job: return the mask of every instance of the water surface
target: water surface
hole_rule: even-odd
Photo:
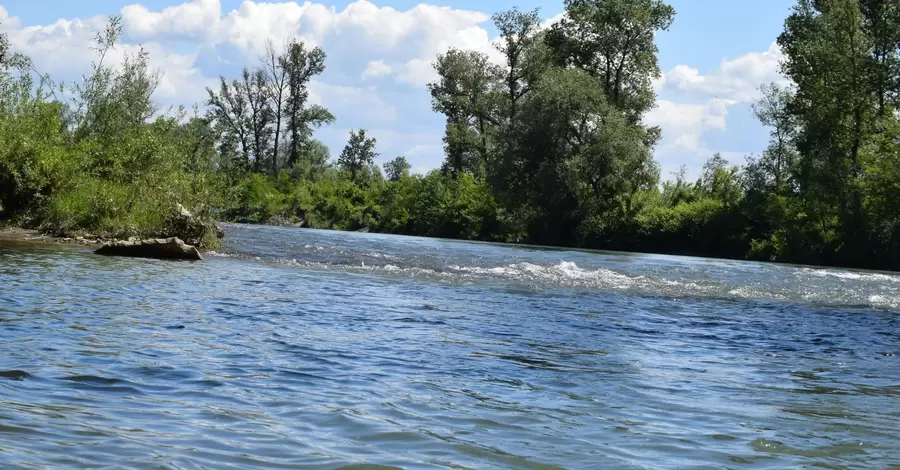
[[[99,257],[83,247],[0,242],[0,468],[124,468],[157,469],[252,468],[594,469],[599,468],[900,468],[900,275],[666,256],[578,252],[366,234],[227,225],[228,245],[199,264]]]

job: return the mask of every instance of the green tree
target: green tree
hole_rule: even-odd
[[[399,156],[388,162],[384,163],[383,167],[389,181],[398,181],[402,178],[409,175],[412,166],[411,165],[404,156]]]
[[[878,117],[887,117],[891,108],[895,109],[900,108],[900,46],[900,3],[890,0],[860,0],[860,9],[862,17],[863,27],[871,39],[871,50],[869,54],[869,75],[878,103]]]
[[[609,101],[624,113],[634,124],[654,105],[655,97],[651,81],[661,75],[657,57],[658,49],[654,40],[655,32],[669,29],[674,20],[675,9],[660,0],[565,0],[565,17],[551,28],[547,41],[553,51],[557,65],[581,68],[599,80]]]
[[[820,223],[822,231],[830,246],[827,250],[840,250],[841,241],[865,238],[861,231],[866,225],[858,183],[863,173],[859,153],[874,132],[878,100],[869,77],[873,42],[871,32],[867,30],[859,0],[800,0],[785,23],[785,30],[777,40],[785,54],[782,70],[795,84],[796,92],[790,106],[800,128],[795,140],[799,156],[799,185],[805,208]],[[845,256],[856,256],[850,253],[861,244],[844,245]]]
[[[80,140],[93,138],[102,140],[119,139],[122,134],[148,121],[160,108],[150,99],[159,83],[160,74],[149,69],[149,53],[141,47],[136,54],[126,55],[121,66],[117,68],[105,64],[106,58],[121,36],[122,31],[121,18],[112,16],[103,31],[96,34],[95,40],[97,44],[93,48],[99,57],[97,61],[92,63],[91,74],[83,78],[81,83],[75,84],[74,89],[73,105],[75,128],[75,139]]]
[[[731,164],[718,153],[715,153],[712,157],[705,162],[700,180],[698,185],[702,190],[706,196],[717,200],[727,205],[736,206],[742,196],[739,178],[738,180],[739,167]]]
[[[774,191],[779,194],[784,194],[791,185],[791,180],[794,173],[797,154],[794,144],[798,130],[795,116],[791,112],[792,92],[774,83],[764,85],[760,88],[761,96],[753,103],[752,108],[755,115],[762,124],[770,128],[770,143],[756,164],[760,167],[764,175],[764,185],[773,187]]]
[[[330,150],[322,141],[316,139],[312,139],[304,146],[299,160],[292,168],[292,173],[297,180],[315,181],[321,179],[325,172],[329,168]]]
[[[246,94],[242,93],[242,87],[241,82],[236,80],[230,84],[224,77],[220,77],[220,85],[218,93],[207,87],[207,118],[214,124],[214,128],[218,136],[219,150],[230,167],[246,170],[250,170],[250,156],[253,145],[253,137],[251,113],[246,98]]]
[[[434,111],[444,114],[447,119],[444,143],[446,156],[445,169],[455,174],[462,172],[483,173],[483,169],[493,157],[496,131],[501,119],[498,112],[498,94],[501,89],[503,73],[500,67],[492,63],[485,53],[455,49],[450,49],[447,53],[439,55],[434,65],[440,79],[428,85]]]
[[[334,121],[334,116],[326,109],[318,105],[308,105],[308,86],[311,79],[325,71],[325,53],[319,46],[307,51],[305,43],[294,40],[289,46],[282,64],[287,74],[289,94],[285,104],[285,112],[287,116],[287,124],[290,137],[290,151],[287,162],[287,166],[292,166],[300,157],[302,148],[311,137],[313,129]]]
[[[242,80],[239,84],[238,91],[244,95],[243,101],[247,104],[248,112],[247,121],[252,142],[252,150],[253,170],[260,173],[264,170],[263,164],[270,157],[270,153],[273,149],[272,134],[273,136],[274,115],[268,105],[266,73],[261,69],[251,72],[245,68],[242,74]],[[270,158],[275,158],[273,154]]]
[[[531,91],[531,84],[535,82],[540,70],[544,64],[531,60],[534,56],[529,56],[538,37],[541,25],[541,20],[538,9],[527,12],[521,12],[516,8],[507,11],[498,13],[492,16],[493,21],[501,36],[501,41],[496,46],[497,50],[502,54],[506,62],[502,80],[504,85],[503,93],[506,98],[503,104],[503,114],[510,120],[515,120],[519,101]]]
[[[378,155],[375,151],[376,139],[367,136],[365,129],[358,129],[350,132],[349,140],[338,158],[338,165],[344,170],[350,173],[351,180],[358,184],[362,183],[360,177],[363,170],[374,164],[374,160]]]

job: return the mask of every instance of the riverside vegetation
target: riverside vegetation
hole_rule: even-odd
[[[289,39],[283,49],[270,44],[259,65],[209,91],[204,110],[160,112],[151,97],[159,77],[150,70],[143,50],[114,67],[103,61],[122,32],[117,17],[97,37],[98,60],[79,85],[63,88],[37,72],[27,58],[13,52],[4,37],[0,48],[0,219],[59,233],[87,231],[121,237],[178,235],[170,216],[176,201],[201,218],[260,223],[301,223],[309,227],[443,237],[891,269],[900,268],[900,3],[886,0],[798,0],[777,41],[785,55],[781,67],[790,85],[765,84],[753,108],[758,119],[772,131],[768,149],[737,167],[712,154],[697,182],[685,181],[684,173],[662,182],[652,153],[661,136],[660,128],[645,126],[643,117],[656,103],[651,81],[660,76],[654,34],[671,26],[676,12],[660,0],[565,0],[565,18],[546,29],[537,11],[511,10],[494,15],[503,63],[495,64],[482,52],[452,49],[437,57],[434,66],[439,78],[428,86],[434,111],[446,116],[445,164],[426,174],[410,174],[410,165],[403,156],[376,167],[376,140],[356,129],[335,162],[313,132],[336,119],[327,109],[308,103],[307,84],[325,70],[326,52]]]

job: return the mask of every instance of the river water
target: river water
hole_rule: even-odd
[[[500,469],[779,468],[900,468],[900,275],[666,256],[579,252],[366,234],[227,225],[228,245],[199,263],[99,257],[79,246],[0,242],[0,468],[129,468],[152,469],[284,468],[363,469],[404,468]]]

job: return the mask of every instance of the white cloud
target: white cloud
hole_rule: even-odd
[[[433,66],[433,59],[413,59],[406,63],[402,69],[402,71],[397,74],[396,79],[398,83],[402,83],[417,87],[420,87],[436,80],[439,76]]]
[[[65,83],[79,82],[81,77],[90,73],[92,61],[97,60],[96,52],[91,49],[94,44],[94,33],[105,26],[106,19],[99,16],[87,19],[59,20],[51,25],[22,27],[15,29],[7,29],[12,47],[32,58],[38,71],[49,75],[58,82]],[[189,104],[203,100],[205,96],[204,87],[214,83],[211,78],[204,77],[194,65],[196,53],[181,54],[168,49],[158,43],[151,42],[144,44],[122,43],[110,51],[104,60],[105,65],[118,65],[128,56],[134,56],[142,48],[150,53],[150,68],[160,72],[160,81],[155,98],[164,104]],[[19,22],[17,18],[3,19],[6,28]]]
[[[343,118],[354,118],[371,121],[386,122],[395,121],[397,117],[397,111],[395,106],[384,101],[377,92],[377,88],[372,87],[368,88],[355,87],[330,84],[318,80],[310,82],[309,88],[310,94],[309,102],[327,107],[339,120]]]
[[[779,47],[773,43],[763,52],[753,52],[719,62],[718,68],[705,75],[696,68],[686,65],[677,65],[653,82],[653,87],[661,97],[657,102],[657,106],[647,114],[645,120],[648,124],[659,125],[663,132],[663,140],[657,148],[656,156],[665,172],[682,164],[688,165],[689,175],[698,174],[701,164],[717,150],[706,147],[703,137],[711,132],[724,133],[729,131],[728,124],[729,109],[735,105],[749,103],[758,97],[760,85],[770,82],[786,83],[786,79],[779,72],[779,64],[783,57]],[[760,150],[755,148],[749,148],[742,152],[721,152],[724,154],[744,155]]]
[[[164,35],[169,38],[189,38],[202,37],[211,29],[216,28],[221,16],[221,6],[219,0],[194,0],[188,3],[168,7],[160,12],[152,12],[142,5],[136,4],[127,5],[120,10],[124,25],[128,28],[129,33],[136,38],[152,38]]]
[[[783,83],[784,79],[779,72],[779,64],[784,56],[777,44],[773,43],[765,52],[752,52],[733,59],[725,59],[721,61],[719,68],[709,75],[702,75],[698,69],[685,65],[679,65],[666,73],[663,81],[664,85],[682,92],[693,98],[708,98],[713,97],[743,102],[751,101],[757,97],[760,84],[775,81]]]
[[[647,114],[645,120],[648,124],[660,126],[673,147],[688,150],[696,150],[700,148],[700,140],[703,133],[713,130],[718,131],[727,131],[727,123],[728,107],[736,103],[731,100],[712,99],[706,104],[681,104],[666,100],[659,100],[656,107]]]
[[[366,80],[370,78],[375,78],[390,74],[393,68],[388,65],[382,60],[378,60],[376,61],[370,61],[361,76],[362,80]]]

